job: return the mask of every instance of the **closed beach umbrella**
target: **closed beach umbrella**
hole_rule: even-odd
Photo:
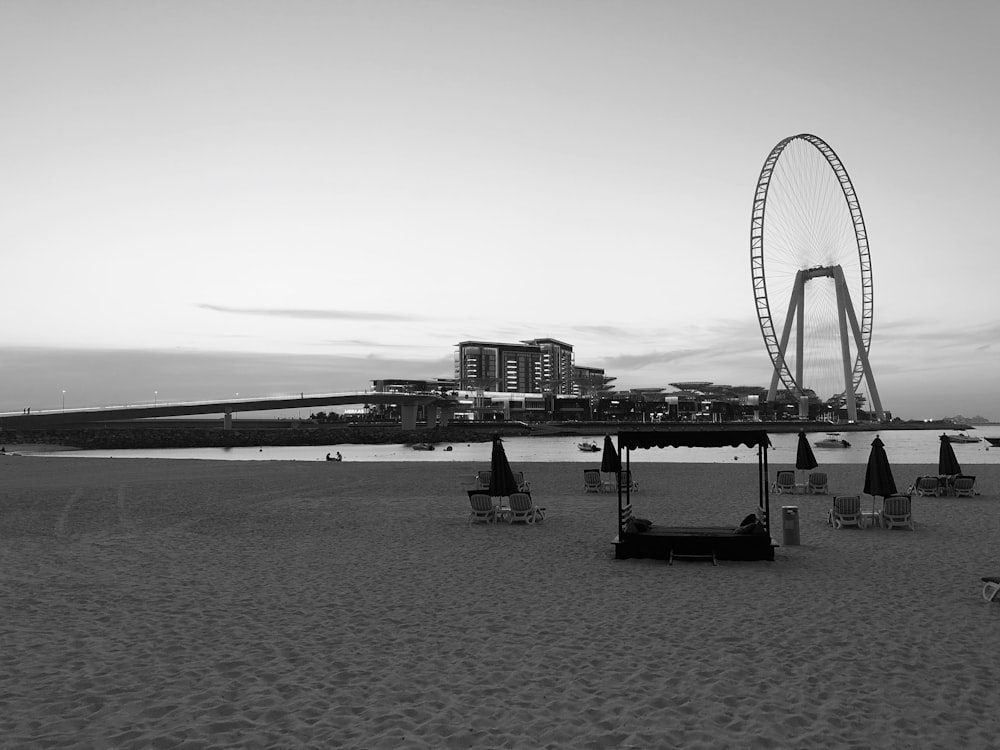
[[[799,470],[807,471],[815,468],[819,465],[803,429],[798,432],[798,441],[795,468]]]
[[[507,497],[517,492],[519,488],[508,461],[500,438],[496,436],[493,440],[491,460],[491,473],[489,485],[489,494],[494,497]]]
[[[952,476],[961,474],[962,470],[954,452],[951,442],[945,434],[940,435],[940,444],[938,469],[939,475],[943,475]]]
[[[610,435],[605,435],[604,440],[603,452],[601,466],[601,471],[611,473],[621,473],[621,462],[620,457]]]
[[[888,458],[884,448],[884,444],[878,436],[872,442],[872,447],[867,465],[863,492],[873,495],[873,513],[876,494],[884,498],[897,492]]]

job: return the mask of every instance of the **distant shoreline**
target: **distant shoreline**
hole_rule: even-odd
[[[530,424],[519,422],[457,423],[446,426],[404,431],[394,425],[321,424],[283,420],[249,420],[224,431],[217,420],[188,420],[179,425],[163,421],[80,426],[34,430],[0,430],[0,442],[8,451],[27,450],[32,452],[81,449],[130,449],[325,445],[484,442],[496,435],[553,437],[566,436],[595,437],[617,433],[623,429],[730,430],[758,429],[773,433],[805,432],[812,433],[908,430],[963,431],[974,430],[975,426],[943,422],[910,422],[835,424],[810,422],[664,423],[655,424],[607,422],[551,423]]]

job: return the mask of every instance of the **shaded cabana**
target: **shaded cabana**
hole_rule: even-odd
[[[774,543],[771,537],[769,505],[767,451],[771,443],[765,430],[756,429],[638,429],[618,432],[618,448],[623,458],[623,470],[630,470],[631,451],[637,449],[681,447],[757,447],[759,500],[757,514],[759,523],[752,527],[679,527],[653,525],[646,529],[637,528],[632,511],[631,492],[628,487],[619,487],[618,536],[613,540],[616,558],[650,558],[671,560],[675,557],[693,557],[717,560],[774,560]]]

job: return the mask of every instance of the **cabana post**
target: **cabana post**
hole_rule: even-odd
[[[672,560],[676,557],[692,557],[716,560],[774,560],[775,543],[772,539],[770,522],[767,449],[771,445],[766,431],[758,429],[674,429],[642,429],[619,431],[618,436],[618,451],[624,454],[626,469],[630,471],[631,450],[638,449],[677,447],[756,447],[758,455],[758,517],[762,531],[747,533],[724,527],[672,527],[655,525],[647,529],[639,529],[634,525],[630,487],[619,487],[618,535],[613,541],[616,559],[636,557]]]

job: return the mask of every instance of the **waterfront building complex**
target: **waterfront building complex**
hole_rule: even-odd
[[[778,393],[774,404],[766,403],[767,387],[720,385],[705,381],[670,382],[671,390],[659,387],[613,390],[614,377],[607,376],[603,368],[580,366],[575,363],[573,346],[553,338],[537,338],[518,342],[464,341],[456,345],[454,356],[454,377],[422,380],[373,380],[374,392],[444,392],[458,399],[458,407],[452,418],[458,421],[483,421],[512,420],[529,422],[554,421],[724,422],[769,419],[797,419],[803,401],[787,390]],[[808,418],[836,422],[848,419],[843,400],[831,399],[824,403],[809,391],[807,410]],[[392,408],[380,407],[370,412],[371,419],[394,419]]]

